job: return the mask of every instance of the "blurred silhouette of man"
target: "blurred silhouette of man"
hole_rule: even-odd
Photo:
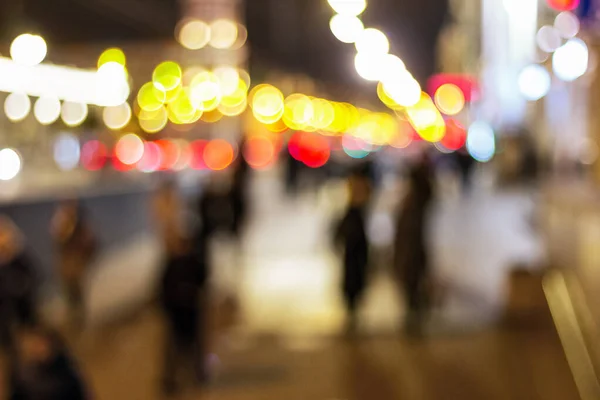
[[[369,249],[365,227],[366,211],[370,197],[371,186],[368,178],[362,173],[355,171],[350,176],[348,180],[349,204],[345,214],[337,226],[335,233],[335,241],[343,245],[343,275],[342,290],[348,315],[348,330],[355,330],[357,309],[366,285]]]
[[[71,322],[77,326],[81,326],[85,320],[85,307],[82,286],[82,281],[96,251],[96,242],[93,232],[89,226],[81,205],[77,199],[62,201],[58,208],[52,222],[52,233],[57,247],[59,272],[63,282],[69,307]]]
[[[398,216],[395,241],[395,247],[394,264],[399,278],[402,284],[408,310],[406,321],[406,328],[409,333],[420,333],[422,318],[428,302],[427,283],[429,271],[425,238],[426,218],[433,196],[431,163],[425,152],[420,161],[410,169],[408,180],[408,191],[402,203]]]
[[[249,199],[248,196],[248,190],[250,174],[251,170],[249,165],[243,157],[239,157],[235,168],[230,193],[230,199],[232,215],[232,232],[235,237],[239,239],[240,235],[246,220]],[[244,144],[243,141],[239,148],[243,148]]]
[[[25,253],[22,234],[10,219],[0,215],[0,339],[4,346],[12,347],[12,332],[15,327],[25,324],[30,324],[36,321],[34,302],[36,291],[36,281],[33,268]]]
[[[17,335],[17,346],[16,356],[11,366],[9,400],[52,400],[56,399],[75,400],[84,400],[89,398],[85,391],[83,382],[63,342],[56,333],[44,328],[36,327],[28,327],[20,330]]]

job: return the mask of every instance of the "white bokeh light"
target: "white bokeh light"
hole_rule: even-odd
[[[398,57],[394,55],[390,54],[386,54],[382,60],[382,63],[380,73],[380,80],[385,81],[393,80],[397,76],[406,72],[406,67],[403,61]]]
[[[383,59],[381,55],[373,55],[361,53],[357,53],[354,62],[357,73],[364,79],[370,81],[377,81],[381,79],[382,63]]]
[[[327,0],[332,9],[337,13],[342,15],[353,16],[357,16],[361,14],[366,8],[367,4],[366,0]]]
[[[546,25],[546,26],[541,27],[536,36],[536,40],[538,45],[540,49],[546,52],[551,53],[557,50],[562,44],[562,39],[560,34],[558,30],[551,26]]]
[[[130,93],[130,89],[128,81],[128,75],[124,66],[116,62],[109,62],[100,66],[97,71],[95,79],[95,90],[96,104],[103,106],[116,106],[121,104],[126,101]]]
[[[468,131],[466,146],[469,153],[475,160],[482,162],[487,162],[495,155],[495,137],[493,129],[486,123],[481,121],[475,121],[470,127]]]
[[[21,121],[26,118],[29,114],[31,110],[31,102],[29,98],[26,94],[20,93],[12,93],[7,96],[4,105],[4,110],[6,115],[9,120],[13,122],[17,122]]]
[[[363,30],[358,38],[355,43],[355,46],[358,53],[374,55],[380,55],[385,54],[389,52],[390,45],[386,35],[379,30],[372,28],[368,28]]]
[[[589,59],[589,54],[587,45],[580,39],[576,38],[570,40],[558,49],[556,51],[553,56],[553,71],[558,78],[564,81],[572,81],[582,76],[587,71]]]
[[[75,135],[68,133],[59,134],[54,143],[54,159],[57,165],[61,170],[66,171],[74,169],[79,164],[81,151],[79,139]]]
[[[521,72],[518,79],[518,83],[521,94],[529,101],[536,101],[545,96],[549,91],[551,84],[551,80],[549,72],[542,65],[531,65],[524,68]]]
[[[104,108],[103,113],[103,120],[105,124],[109,129],[114,130],[118,130],[124,128],[130,122],[132,115],[131,106],[126,102],[120,105],[116,106],[108,107]]]
[[[555,28],[563,38],[568,39],[575,37],[579,33],[580,27],[580,22],[577,16],[570,12],[566,11],[559,14],[556,18],[554,24]]]
[[[40,97],[36,102],[34,108],[34,115],[40,124],[45,125],[49,125],[55,122],[59,118],[61,111],[61,104],[59,99],[55,97]]]
[[[0,151],[0,180],[6,181],[10,180],[14,178],[18,175],[21,170],[22,163],[20,155],[18,154],[16,150],[9,148],[5,148]]]
[[[32,66],[36,65],[42,62],[46,56],[47,52],[47,45],[45,41],[41,36],[28,34],[22,34],[15,38],[12,43],[10,49],[11,58],[16,62],[23,65]]]
[[[334,36],[340,41],[344,43],[354,43],[360,36],[365,27],[362,22],[358,17],[337,14],[332,17],[330,21],[330,28]]]
[[[88,106],[83,103],[69,102],[67,101],[63,103],[61,113],[61,117],[63,121],[67,126],[72,127],[78,126],[84,122],[88,115]]]
[[[405,107],[411,107],[418,103],[421,97],[422,92],[420,84],[408,72],[399,74],[393,78],[382,82],[384,91],[386,92],[391,99],[399,105]]]

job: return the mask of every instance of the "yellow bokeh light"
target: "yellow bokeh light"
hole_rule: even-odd
[[[231,47],[232,50],[237,50],[241,48],[246,44],[248,36],[248,32],[246,27],[245,26],[241,24],[237,24],[237,37],[235,42]]]
[[[215,110],[204,112],[201,118],[202,121],[209,123],[213,123],[217,122],[223,118],[223,114],[218,110],[215,109]]]
[[[109,48],[102,53],[99,58],[97,64],[98,69],[103,65],[110,62],[114,62],[126,67],[126,57],[124,53],[121,49],[117,48]]]
[[[139,115],[138,120],[141,129],[148,133],[156,133],[162,130],[166,125],[168,121],[168,116],[166,108],[163,106],[155,111],[150,111],[142,110]]]
[[[206,73],[207,72],[206,68],[200,67],[202,66],[193,66],[185,69],[185,70],[182,77],[182,84],[185,86],[190,86],[194,78],[198,75],[202,73]]]
[[[207,45],[211,39],[211,30],[208,24],[200,20],[188,20],[183,23],[179,29],[177,37],[178,42],[184,47],[188,49],[195,50],[201,49]]]
[[[222,97],[221,102],[222,105],[228,108],[236,107],[243,103],[247,100],[247,88],[245,82],[239,79],[237,88],[234,92],[229,94]]]
[[[411,124],[420,136],[425,140],[431,142],[438,142],[444,137],[446,130],[446,124],[441,114],[427,93],[422,93],[421,99],[413,106],[406,109],[407,116]]]
[[[188,115],[178,115],[172,110],[169,105],[167,108],[167,114],[169,121],[177,125],[182,125],[191,124],[198,121],[203,115],[203,111],[199,110],[195,110],[194,114]]]
[[[290,129],[299,130],[305,129],[312,119],[314,112],[312,102],[310,98],[302,94],[292,94],[285,99],[283,121]]]
[[[240,115],[246,110],[247,106],[247,101],[245,97],[243,97],[241,102],[237,104],[229,105],[224,102],[225,98],[222,99],[221,104],[219,104],[218,109],[223,115],[231,117]]]
[[[70,102],[66,101],[62,104],[61,117],[66,126],[75,127],[83,123],[88,115],[88,108],[87,104],[83,103]]]
[[[195,108],[206,112],[215,110],[218,106],[222,97],[218,80],[212,73],[207,71],[199,73],[195,76],[190,85],[190,89],[189,96]]]
[[[238,69],[238,72],[241,80],[242,79],[245,83],[247,88],[250,88],[251,86],[251,78],[248,72],[249,71],[247,71],[243,69]]]
[[[232,47],[236,42],[238,35],[238,25],[233,21],[226,19],[217,19],[211,23],[210,27],[211,33],[210,41],[209,42],[212,47],[219,49],[227,49]]]
[[[465,103],[465,98],[461,89],[455,85],[451,84],[444,84],[437,89],[434,97],[435,103],[441,112],[447,115],[455,115],[459,113],[464,109]]]
[[[193,119],[195,115],[197,110],[194,106],[189,96],[189,89],[185,88],[187,89],[180,90],[178,95],[173,101],[169,103],[168,109],[177,116],[177,119],[186,123],[185,121],[189,121]]]
[[[331,103],[326,100],[322,99],[312,99],[313,110],[313,116],[311,120],[311,125],[316,129],[320,130],[325,129],[333,122],[335,115],[335,111]]]
[[[236,68],[228,66],[220,66],[215,68],[213,72],[214,76],[217,78],[220,88],[220,90],[223,96],[226,96],[235,92],[239,85],[240,76],[238,71]]]
[[[131,119],[132,115],[131,108],[128,103],[124,103],[118,106],[108,107],[104,108],[103,113],[103,120],[105,124],[109,129],[114,130],[118,130],[123,128],[128,125]]]
[[[181,84],[182,76],[182,71],[180,65],[172,61],[165,61],[158,65],[154,70],[152,78],[152,82],[157,89],[167,92],[174,89]]]
[[[140,89],[137,96],[137,100],[139,105],[142,110],[147,111],[154,111],[162,108],[166,101],[166,94],[164,91],[160,90],[151,82],[146,82]]]
[[[273,86],[269,85],[264,85],[252,93],[251,104],[255,118],[261,122],[267,124],[274,123],[282,117],[284,112],[284,98],[281,92]]]
[[[177,85],[174,89],[170,90],[165,93],[165,103],[169,104],[170,103],[176,100],[179,96],[183,89],[182,85]]]
[[[388,107],[395,110],[404,108],[404,107],[398,104],[386,91],[382,82],[378,82],[377,89],[377,93],[380,100]]]

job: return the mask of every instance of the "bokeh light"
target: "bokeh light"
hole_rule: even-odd
[[[119,160],[122,163],[126,165],[131,165],[135,164],[140,161],[144,153],[144,141],[138,136],[132,133],[128,133],[121,137],[117,142],[115,146],[115,155]]]
[[[413,106],[419,102],[422,93],[420,84],[407,72],[400,74],[393,79],[390,79],[383,82],[383,89],[391,99],[395,101],[397,105],[404,107],[409,107]]]
[[[118,130],[123,128],[128,125],[131,119],[132,115],[131,106],[126,102],[118,106],[108,107],[104,108],[103,113],[103,119],[104,123],[109,129],[114,130]]]
[[[439,87],[435,93],[434,97],[435,103],[442,113],[453,116],[459,113],[464,109],[465,103],[465,97],[461,89],[457,86],[453,84],[444,84]]]
[[[394,55],[390,54],[386,54],[382,59],[382,64],[380,70],[380,80],[384,81],[393,80],[398,76],[407,73],[405,64],[400,58]]]
[[[521,72],[518,79],[518,83],[521,94],[529,101],[536,101],[542,98],[549,92],[551,84],[551,79],[549,74],[545,67],[535,64],[533,64],[524,68]]]
[[[344,43],[354,43],[360,36],[364,29],[364,25],[360,19],[355,16],[343,15],[337,14],[332,17],[330,21],[330,28],[334,36],[340,41]]]
[[[290,129],[299,130],[305,129],[312,119],[314,111],[311,99],[302,94],[292,94],[285,99],[284,104],[284,108],[283,121]]]
[[[187,20],[189,21],[184,21],[179,30],[177,37],[178,42],[184,47],[191,50],[197,50],[206,46],[209,42],[211,38],[211,29],[205,22],[198,20]]]
[[[377,81],[382,78],[382,74],[383,61],[384,59],[381,54],[371,54],[358,52],[355,57],[354,62],[356,72],[364,79],[370,81]]]
[[[137,100],[138,104],[142,110],[147,111],[154,111],[158,110],[162,108],[166,101],[166,92],[157,88],[152,82],[148,82],[143,85],[140,89],[137,96]]]
[[[160,91],[166,92],[175,89],[181,83],[182,77],[182,70],[180,66],[176,62],[170,61],[165,61],[160,64],[154,69],[152,77],[152,82],[155,87]]]
[[[344,152],[350,157],[356,159],[361,159],[367,157],[370,153],[370,151],[366,149],[369,145],[362,140],[353,136],[349,134],[342,135],[342,147]]]
[[[8,119],[13,122],[18,122],[24,120],[29,114],[31,110],[31,103],[30,99],[26,94],[22,93],[11,93],[5,98],[4,109],[5,113]]]
[[[106,162],[108,152],[106,146],[101,142],[97,140],[92,140],[85,143],[84,144],[81,149],[81,163],[84,168],[90,171],[95,171],[99,170],[103,168]]]
[[[178,157],[175,163],[172,167],[172,170],[177,171],[181,171],[189,166],[193,156],[193,153],[190,144],[184,139],[173,139],[172,142],[177,146],[178,150]]]
[[[166,139],[156,140],[155,142],[159,147],[161,151],[161,162],[158,170],[172,170],[177,163],[181,154],[180,147],[176,143],[171,140]]]
[[[319,168],[326,164],[330,157],[330,147],[326,138],[318,134],[306,132],[296,132],[290,139],[288,145],[288,149],[291,155],[297,160],[302,162],[307,166],[311,168]]]
[[[68,133],[60,133],[57,137],[54,143],[53,153],[55,162],[61,170],[66,171],[76,168],[79,163],[81,153],[79,140],[75,135]]]
[[[222,96],[219,81],[213,74],[207,71],[203,71],[196,75],[193,79],[190,85],[189,97],[194,107],[205,112],[216,110],[220,102]]]
[[[274,123],[282,117],[284,112],[284,98],[280,90],[270,85],[264,85],[254,92],[252,96],[251,105],[254,117],[259,121],[266,124],[270,124]]]
[[[206,167],[214,171],[224,170],[231,165],[234,160],[235,154],[234,150],[231,144],[225,140],[221,139],[214,139],[209,142],[206,145],[203,152],[203,160]]]
[[[566,11],[559,14],[556,18],[554,24],[555,29],[559,32],[562,37],[566,39],[570,39],[574,37],[579,33],[580,27],[580,22],[578,17],[574,14],[570,12]]]
[[[375,55],[380,55],[385,54],[389,52],[390,45],[386,35],[379,30],[372,28],[367,28],[362,31],[360,35],[356,40],[355,45],[357,52],[366,54]]]
[[[366,8],[367,4],[366,0],[327,0],[332,9],[337,13],[346,16],[357,16],[361,14]]]
[[[40,35],[22,34],[14,39],[10,47],[10,54],[12,59],[17,63],[28,66],[33,66],[42,62],[46,56],[47,52],[47,45],[44,39]]]
[[[469,153],[475,160],[482,162],[487,162],[494,156],[495,150],[495,138],[493,129],[486,123],[481,121],[475,121],[470,127],[468,131],[466,146]]]
[[[116,62],[111,61],[103,64],[99,67],[96,73],[96,83],[95,104],[103,106],[114,106],[119,105],[126,101],[130,94],[130,88],[128,80],[128,74],[124,66]]]
[[[55,122],[59,118],[61,111],[61,104],[59,99],[54,97],[40,97],[36,102],[34,108],[34,115],[40,124],[45,125],[49,125]]]
[[[579,6],[580,2],[580,0],[546,0],[549,6],[554,9],[560,11],[570,11],[574,10]]]
[[[420,137],[429,142],[438,142],[444,137],[446,129],[446,125],[440,113],[431,99],[427,94],[423,93],[418,103],[413,106],[406,109],[407,116],[410,122]]]
[[[11,180],[17,176],[21,170],[22,164],[21,158],[19,154],[16,150],[9,148],[5,148],[0,151],[0,180],[5,181]]]
[[[256,169],[263,169],[272,165],[275,160],[276,151],[275,146],[272,140],[265,136],[255,136],[247,139],[243,149],[243,157],[250,166]]]
[[[214,76],[217,78],[221,93],[224,96],[230,95],[234,93],[238,89],[240,82],[240,76],[238,71],[236,68],[229,66],[218,66],[213,71]]]
[[[227,49],[232,47],[236,42],[238,34],[238,24],[233,21],[226,19],[217,19],[211,23],[210,27],[211,33],[210,41],[209,42],[212,47],[219,49]]]
[[[208,169],[204,161],[204,152],[207,145],[209,141],[203,140],[197,140],[190,143],[189,147],[191,155],[189,162],[190,167],[195,170],[201,170]]]
[[[152,111],[148,111],[142,110],[138,117],[138,121],[141,129],[148,133],[156,133],[164,129],[168,121],[168,115],[167,111],[164,106],[156,110]]]
[[[61,117],[66,126],[75,127],[83,123],[88,115],[88,108],[87,104],[65,101],[62,105],[61,113]]]
[[[97,64],[98,69],[103,65],[107,63],[112,62],[117,63],[123,66],[127,65],[126,64],[126,57],[122,49],[116,48],[109,48],[102,53],[99,58]]]
[[[566,42],[564,45],[557,49],[553,56],[553,71],[558,78],[564,81],[572,81],[580,77],[587,71],[589,59],[588,47],[580,38],[573,38]]]
[[[560,33],[558,30],[551,26],[546,25],[541,27],[536,36],[536,40],[538,45],[540,49],[546,52],[551,53],[555,51],[562,45],[562,41]]]
[[[454,119],[448,119],[446,122],[446,133],[440,142],[443,147],[451,151],[455,151],[461,149],[466,143],[467,136],[467,132],[465,128],[461,123]]]
[[[149,141],[144,143],[144,150],[143,155],[139,162],[136,165],[137,169],[145,173],[149,173],[157,171],[160,167],[162,161],[161,150],[159,146],[154,142]]]

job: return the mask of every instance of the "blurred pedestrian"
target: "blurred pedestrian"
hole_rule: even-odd
[[[35,327],[20,329],[17,335],[17,346],[16,356],[11,365],[9,396],[9,400],[84,400],[90,398],[86,393],[81,377],[64,344],[60,337],[54,332],[45,328]]]
[[[160,300],[165,314],[167,325],[163,379],[163,388],[166,393],[174,393],[177,388],[177,379],[181,366],[194,367],[187,370],[194,370],[197,379],[204,380],[202,333],[203,325],[202,302],[204,298],[202,288],[206,279],[207,271],[203,256],[200,251],[204,252],[204,248],[198,250],[194,248],[195,244],[186,231],[180,217],[183,213],[183,205],[174,182],[166,182],[159,188],[154,205],[157,218],[165,248],[164,269],[160,284]]]
[[[472,172],[475,161],[467,151],[465,148],[459,150],[454,153],[456,160],[457,165],[459,170],[462,186],[463,191],[468,191],[471,185],[472,176]]]
[[[6,217],[0,215],[0,338],[2,345],[12,347],[12,333],[15,327],[35,322],[35,297],[37,285],[33,268],[25,252],[22,234],[12,221]]]
[[[371,187],[369,179],[363,174],[354,171],[348,179],[349,204],[345,213],[335,230],[335,240],[343,246],[343,269],[342,290],[348,315],[348,328],[351,332],[355,327],[358,306],[366,285],[369,256],[369,246],[367,241],[365,216],[370,196]]]
[[[83,290],[83,283],[86,272],[96,252],[96,239],[89,225],[81,203],[75,199],[69,199],[60,203],[54,216],[51,229],[58,255],[58,269],[65,289],[67,301],[69,308],[70,322],[77,327],[81,327],[85,321],[85,308]]]
[[[235,168],[230,193],[230,199],[232,215],[232,232],[235,237],[239,239],[247,217],[247,212],[249,199],[249,195],[248,191],[250,174],[251,170],[249,164],[245,161],[244,157],[239,157]],[[244,141],[243,143],[239,146],[244,146]]]
[[[402,284],[407,307],[406,329],[410,333],[419,333],[422,326],[422,322],[429,300],[428,286],[429,272],[425,233],[426,229],[426,219],[433,195],[431,166],[428,157],[424,156],[416,165],[411,168],[408,178],[408,190],[399,211],[396,230],[394,264],[399,278]]]

